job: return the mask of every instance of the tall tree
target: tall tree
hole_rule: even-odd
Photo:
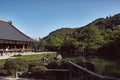
[[[95,51],[104,44],[104,40],[102,35],[101,34],[100,30],[95,26],[91,26],[93,27],[86,27],[83,34],[83,42],[86,43],[82,46],[85,46],[85,51],[86,49],[87,53],[94,53],[94,51]]]

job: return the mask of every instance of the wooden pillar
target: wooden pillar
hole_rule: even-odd
[[[30,44],[28,42],[26,46],[27,51],[31,50],[30,49]]]
[[[23,44],[23,52],[25,49],[25,44]]]
[[[16,46],[15,44],[14,51],[16,51]]]
[[[15,53],[17,51],[16,48],[17,50],[16,46],[17,42],[15,41],[11,42],[14,44],[14,49]]]

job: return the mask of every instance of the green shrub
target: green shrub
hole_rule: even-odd
[[[30,62],[29,63],[29,67],[42,66],[43,66],[43,62],[39,61],[32,61]]]
[[[31,72],[42,72],[40,73],[45,72],[46,69],[48,69],[44,66],[36,66],[32,68],[34,70]]]
[[[31,72],[32,72],[33,67],[39,66],[43,66],[43,62],[37,61],[31,61],[33,62],[29,62],[29,64],[28,71]]]
[[[12,59],[7,59],[4,66],[5,68],[6,69],[12,71],[10,70],[15,71],[25,71],[26,70],[28,66],[27,62],[23,59],[17,58],[10,58]]]
[[[62,59],[59,63],[61,69],[68,69],[69,67],[68,60],[64,59]]]
[[[112,64],[114,65],[108,65],[106,66],[104,71],[103,74],[110,76],[120,77],[120,66],[118,65]]]
[[[28,75],[32,77],[40,78],[44,78],[45,77],[45,73],[44,75],[46,69],[48,69],[44,66],[34,66],[36,67],[31,67],[29,71],[28,70]]]
[[[59,66],[56,62],[52,62],[48,64],[47,67],[47,68],[52,69],[58,69],[59,67]]]

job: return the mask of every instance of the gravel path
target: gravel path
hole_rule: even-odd
[[[17,54],[26,55],[30,55],[39,54],[50,53],[54,53],[52,52],[25,52],[23,53],[4,53],[4,55],[2,56],[0,56],[0,59],[7,59],[13,56],[14,55],[19,55]],[[1,79],[0,78],[0,80],[1,80]]]

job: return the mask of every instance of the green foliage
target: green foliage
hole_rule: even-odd
[[[18,58],[14,58],[12,59],[7,59],[4,66],[5,70],[7,70],[7,74],[10,75],[15,75],[16,73],[16,71],[27,71],[28,65],[26,61],[22,59]]]
[[[116,28],[115,27],[113,31],[115,43],[119,45],[120,45],[120,41],[119,43],[120,37],[120,26],[119,24]]]
[[[102,34],[104,38],[105,44],[107,44],[113,42],[114,34],[113,36],[113,31],[110,29],[106,29],[108,30],[102,30]]]
[[[4,65],[5,63],[5,59],[0,59],[0,65]]]
[[[30,72],[34,73],[38,72],[42,73],[43,71],[44,73],[47,68],[44,66],[35,66],[31,68]]]
[[[95,51],[96,50],[104,44],[104,40],[102,35],[101,37],[101,32],[100,31],[97,27],[93,26],[91,27],[86,27],[86,28],[83,34],[83,42],[87,43],[83,45],[86,47],[84,48],[88,49],[88,51]],[[90,52],[88,52],[88,53],[89,53]]]
[[[43,38],[46,40],[52,37],[56,37],[55,38],[57,37],[61,39],[62,40],[63,40],[67,37],[70,37],[72,33],[77,29],[74,28],[63,28],[59,29],[50,33],[47,37]]]
[[[119,43],[120,39],[120,25],[119,25],[117,26],[112,30],[108,30],[105,32],[105,36],[104,36],[106,40],[106,44],[99,49],[98,50],[98,55],[102,58],[110,60],[117,60],[118,59],[119,61],[120,57],[119,51],[120,53],[119,49],[120,51],[119,45],[120,47],[120,41]]]
[[[79,44],[79,42],[78,42],[73,38],[66,38],[66,39],[62,45],[60,49],[61,53],[74,54],[76,49]]]
[[[56,62],[52,62],[48,64],[47,67],[49,69],[58,69],[59,67],[59,66]]]
[[[28,75],[30,76],[34,76],[37,75],[35,76],[39,75],[45,71],[46,67],[43,66],[43,62],[37,61],[33,61],[29,63],[28,70]]]
[[[83,41],[90,43],[88,42],[93,43],[99,43],[103,42],[103,38],[102,38],[100,30],[95,26],[90,26],[92,27],[86,27],[84,33],[83,34],[83,38],[84,36]]]
[[[103,73],[104,75],[115,76],[116,77],[120,77],[120,66],[118,65],[106,65],[105,69]],[[107,73],[107,74],[106,75],[106,73]]]
[[[83,27],[77,28],[72,28],[74,29],[68,28],[62,28],[52,32],[42,40],[46,42],[45,43],[44,48],[48,50],[49,51],[58,51],[64,54],[71,55],[78,54],[83,55],[83,54],[87,56],[96,56],[100,48],[101,48],[108,45],[114,45],[118,47],[118,48],[119,49],[120,44],[120,14],[117,14],[111,17],[111,16],[105,18],[101,18],[97,19],[89,24]],[[118,56],[120,56],[120,54],[118,54],[120,51],[118,50],[116,53],[117,53],[117,57]],[[110,53],[113,54],[115,54],[114,53]],[[106,48],[105,50],[107,50]],[[100,52],[99,54],[101,54]],[[107,56],[109,56],[108,54]]]
[[[35,44],[37,48],[37,50],[44,51],[45,51],[45,45],[47,44],[46,41],[40,38],[39,39],[39,40],[37,44]]]
[[[111,65],[109,64],[113,65],[111,64],[115,63],[115,61],[113,62],[102,59],[94,58],[88,58],[87,62],[89,62],[93,64],[94,64],[95,70],[96,73],[101,74],[105,71],[105,66],[107,65]]]
[[[47,48],[50,50],[57,51],[55,50],[59,50],[60,47],[63,42],[63,40],[57,37],[50,37],[48,40]]]
[[[9,70],[18,71],[22,71],[26,70],[27,66],[27,62],[24,60],[19,58],[16,58],[12,59],[7,59],[5,63],[5,67],[4,65],[5,69]]]
[[[61,69],[68,69],[69,68],[69,64],[66,62],[69,60],[62,59],[59,63]]]
[[[29,71],[28,69],[28,76],[34,77],[37,78],[44,78],[45,77],[45,73],[44,75],[46,69],[48,69],[44,66],[38,66],[40,65],[36,66],[32,66],[30,69]]]
[[[47,50],[52,51],[59,51],[61,46],[63,46],[61,45],[65,43],[63,42],[67,39],[65,38],[70,38],[71,36],[71,35],[75,29],[69,28],[62,28],[60,29],[59,29],[55,31],[54,31],[47,36],[48,37],[43,38],[46,42],[47,43],[46,46]]]
[[[29,68],[32,67],[38,66],[42,66],[43,64],[43,62],[37,61],[31,61],[33,62],[29,62]]]

